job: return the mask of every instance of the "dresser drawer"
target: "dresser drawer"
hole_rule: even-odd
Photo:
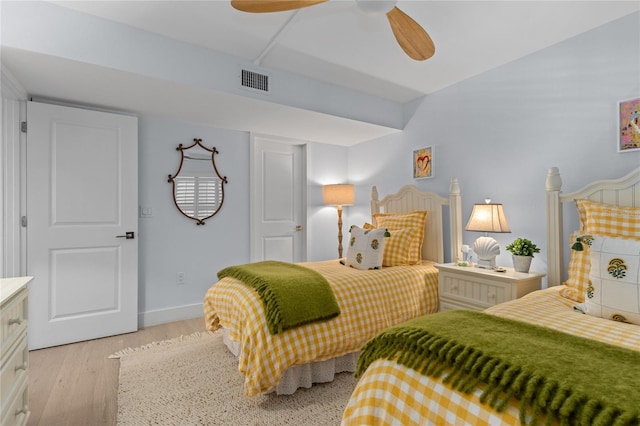
[[[2,405],[15,394],[18,390],[17,386],[22,382],[26,381],[28,365],[28,352],[26,336],[23,336],[15,347],[13,352],[8,355],[7,360],[2,366],[0,370],[0,395],[2,395]]]
[[[8,300],[2,306],[0,317],[0,363],[4,364],[6,358],[12,351],[20,336],[26,333],[28,308],[27,307],[27,290],[25,287]]]
[[[17,383],[19,392],[14,395],[12,400],[7,401],[8,403],[6,408],[3,403],[2,413],[2,417],[0,420],[0,426],[19,426],[26,425],[29,416],[28,399],[27,378],[25,374],[21,381]]]
[[[0,426],[25,426],[29,417],[28,404],[28,351],[27,338],[28,292],[27,284],[33,278],[29,277],[0,278]]]

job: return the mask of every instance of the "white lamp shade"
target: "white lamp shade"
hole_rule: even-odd
[[[504,233],[511,232],[505,216],[502,204],[492,203],[487,201],[485,204],[474,204],[470,218],[464,230],[479,232]],[[500,252],[498,242],[491,237],[485,236],[477,239],[474,244],[474,251],[478,257],[477,267],[492,269],[496,266],[495,259]]]
[[[502,204],[490,203],[485,204],[474,204],[470,218],[464,230],[470,231],[500,233],[507,233],[511,232],[504,212]]]
[[[352,205],[354,202],[354,185],[350,184],[334,184],[330,185],[323,185],[323,200],[326,205]]]

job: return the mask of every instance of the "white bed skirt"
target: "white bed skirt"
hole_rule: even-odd
[[[292,395],[299,387],[309,388],[315,383],[324,383],[333,381],[335,374],[343,372],[354,372],[356,369],[356,364],[359,352],[355,352],[334,358],[323,361],[319,361],[307,364],[294,366],[287,369],[277,386],[266,392],[267,394],[275,391],[277,395]],[[230,338],[226,329],[223,328],[224,332],[223,337],[223,341],[230,351],[237,357],[240,350],[240,343]]]

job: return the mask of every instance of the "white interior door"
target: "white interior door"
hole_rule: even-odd
[[[290,262],[306,261],[306,214],[305,201],[306,173],[304,165],[304,148],[301,144],[283,143],[273,138],[254,136],[252,140],[251,214],[252,218],[251,236],[252,244],[252,261],[275,260]]]
[[[137,170],[137,118],[128,116],[32,102],[27,103],[28,126],[27,141],[27,273],[35,278],[30,284],[28,349],[34,349],[85,340],[137,330],[138,269],[137,224],[138,187]],[[127,233],[135,238],[126,238]]]

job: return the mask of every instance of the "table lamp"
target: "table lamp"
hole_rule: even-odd
[[[492,203],[488,197],[483,204],[474,204],[470,218],[464,230],[479,232],[484,232],[485,236],[479,237],[474,243],[474,251],[478,257],[477,266],[481,268],[492,269],[496,267],[495,258],[500,252],[500,248],[498,242],[493,238],[486,235],[490,232],[495,233],[509,233],[511,232],[505,216],[502,204]]]
[[[332,185],[323,185],[323,200],[326,205],[333,205],[337,206],[338,220],[338,250],[339,258],[342,258],[343,247],[342,246],[342,207],[345,205],[352,205],[354,202],[354,185],[350,184],[332,184]]]

